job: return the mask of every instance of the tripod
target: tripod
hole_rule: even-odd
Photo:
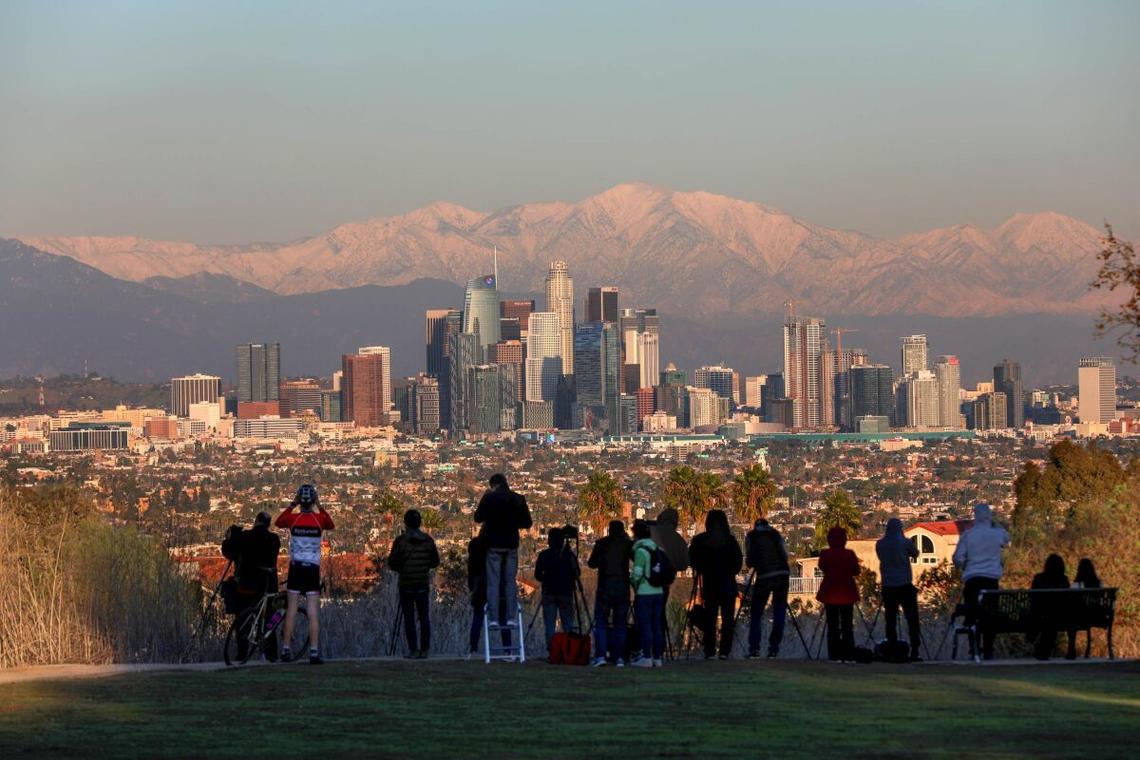
[[[205,629],[206,621],[210,611],[213,609],[227,575],[233,565],[233,560],[228,560],[222,571],[207,603],[203,609],[198,625],[194,634],[189,640],[185,649],[180,656],[180,661],[185,662],[194,646],[196,642],[200,642]]]
[[[821,614],[811,638],[812,645],[815,649],[815,659],[819,659],[821,655],[823,647],[827,637],[828,625],[826,615],[826,605],[824,605],[824,610]],[[873,630],[865,615],[861,604],[854,604],[853,606],[858,613],[864,627],[867,637],[865,643],[871,643],[873,636]],[[876,612],[875,619],[877,620],[878,612]]]
[[[400,626],[403,621],[403,606],[400,602],[398,595],[397,598],[396,613],[394,617],[389,639],[388,652],[388,657],[395,657],[398,639],[398,634]]]
[[[756,572],[754,568],[750,573],[745,585],[740,605],[736,613],[733,623],[735,634],[739,622],[745,615],[746,610],[750,622],[753,611],[752,603],[754,587],[756,579]],[[812,659],[811,650],[804,637],[795,613],[785,596],[784,603],[785,611],[788,616],[809,660]],[[773,617],[775,614],[775,598],[773,598]]]

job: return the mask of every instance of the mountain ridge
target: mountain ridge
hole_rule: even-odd
[[[482,213],[445,200],[399,215],[341,224],[321,235],[283,244],[260,243],[247,246],[208,246],[135,237],[29,237],[22,241],[41,250],[73,258],[120,279],[180,278],[199,273],[223,275],[284,295],[366,285],[401,285],[426,277],[461,283],[490,269],[492,248],[498,248],[502,283],[515,290],[540,290],[550,260],[567,260],[581,296],[589,285],[617,284],[625,302],[707,317],[723,313],[777,313],[785,300],[795,300],[806,311],[856,315],[927,314],[938,316],[989,316],[1012,313],[1083,313],[1096,311],[1109,297],[1087,289],[1096,271],[1100,233],[1089,224],[1054,212],[1016,213],[992,230],[966,223],[884,240],[861,232],[823,227],[765,205],[704,191],[677,191],[637,182],[620,184],[575,203],[557,201],[521,204]]]

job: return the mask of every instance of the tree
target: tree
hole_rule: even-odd
[[[439,510],[432,508],[425,508],[420,510],[422,521],[422,528],[428,532],[434,532],[443,527],[445,523],[445,519],[443,515]]]
[[[723,501],[725,494],[725,487],[718,475],[706,472],[699,472],[687,465],[674,467],[670,472],[663,489],[663,501],[667,507],[677,510],[680,517],[681,526],[686,535],[691,535],[691,526],[710,509]]]
[[[759,464],[752,464],[742,470],[733,481],[732,490],[732,502],[737,518],[751,525],[759,518],[766,517],[772,506],[776,492],[776,487],[768,471]]]
[[[383,487],[376,491],[373,497],[373,509],[384,518],[386,523],[391,526],[397,518],[401,517],[406,509],[405,505],[398,495],[393,492],[389,487]]]
[[[862,527],[862,520],[861,515],[848,493],[842,490],[836,490],[827,495],[824,508],[820,513],[815,526],[815,548],[820,551],[827,546],[827,534],[833,527],[841,527],[846,530],[849,538],[853,538]]]
[[[588,523],[596,536],[603,535],[610,520],[621,514],[624,501],[622,487],[606,470],[597,469],[588,476],[587,481],[579,487],[577,499],[578,519]]]
[[[1098,256],[1101,266],[1090,288],[1112,292],[1119,288],[1123,289],[1125,301],[1115,310],[1103,309],[1096,322],[1097,335],[1102,336],[1114,331],[1120,331],[1117,344],[1129,352],[1129,360],[1133,362],[1140,360],[1140,262],[1135,253],[1133,244],[1116,238],[1110,225],[1105,223],[1106,233]]]

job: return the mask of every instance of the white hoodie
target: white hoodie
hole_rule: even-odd
[[[993,525],[990,505],[984,503],[975,505],[974,516],[974,525],[962,535],[953,556],[953,563],[963,571],[963,579],[968,580],[974,577],[983,577],[997,580],[1003,576],[1002,549],[1010,544],[1009,534],[1004,528]]]

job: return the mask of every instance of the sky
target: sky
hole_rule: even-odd
[[[1140,2],[709,2],[268,2],[92,2],[0,1],[0,236],[121,234],[204,243],[283,242],[322,233],[342,222],[399,214],[442,199],[484,211],[528,201],[577,200],[622,182],[641,181],[682,190],[705,190],[761,202],[819,224],[890,236],[961,223],[994,226],[1018,211],[1053,210],[1140,236],[1140,45]]]

